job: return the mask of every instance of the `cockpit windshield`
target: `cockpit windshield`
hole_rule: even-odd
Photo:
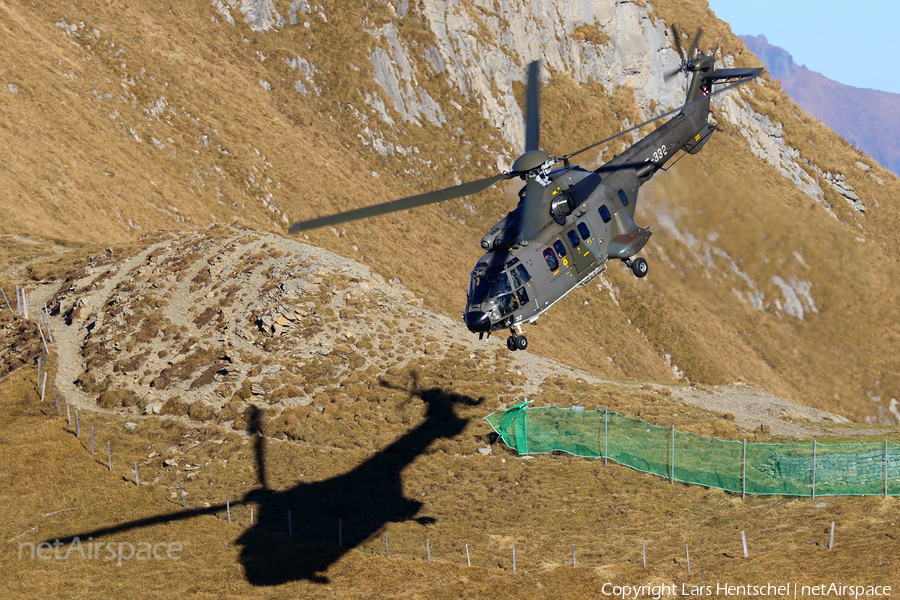
[[[511,292],[512,288],[506,272],[497,272],[489,273],[483,272],[481,273],[473,273],[470,285],[469,298],[470,302],[475,303],[479,303],[502,294]]]

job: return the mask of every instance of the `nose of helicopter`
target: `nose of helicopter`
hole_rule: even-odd
[[[490,331],[491,327],[491,322],[486,313],[479,311],[472,311],[465,313],[464,320],[469,330],[477,333]]]

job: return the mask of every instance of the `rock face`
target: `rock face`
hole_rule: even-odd
[[[366,94],[365,101],[389,128],[396,124],[388,106],[405,122],[445,125],[446,118],[440,102],[419,85],[419,79],[441,75],[465,98],[476,101],[484,119],[494,126],[517,153],[524,150],[524,119],[512,91],[512,82],[524,82],[526,62],[544,60],[543,80],[547,81],[553,73],[564,73],[580,84],[594,80],[610,91],[621,85],[633,89],[643,119],[683,103],[686,79],[682,77],[663,78],[680,64],[667,24],[655,15],[652,5],[610,0],[535,3],[517,0],[466,2],[462,0],[424,0],[417,8],[433,34],[436,43],[426,48],[424,61],[416,60],[417,53],[401,40],[394,21],[365,30],[377,43],[369,56],[373,77],[385,96]],[[754,111],[740,95],[749,91],[733,91],[718,96],[713,102],[727,124],[737,128],[748,141],[748,148],[835,216],[817,180],[823,172],[802,159],[798,151],[785,143],[780,125]],[[269,31],[287,23],[271,0],[213,0],[218,11],[229,19],[229,7],[242,13],[247,23],[256,31]],[[299,57],[291,64],[305,75],[295,86],[300,93],[318,92],[311,77],[316,68]],[[362,134],[380,154],[390,154],[397,150],[392,142],[368,128]],[[287,10],[289,23],[297,23],[296,13],[315,13],[327,20],[322,10],[302,0],[295,0]],[[402,19],[409,13],[408,1],[388,2],[389,9]],[[845,190],[837,185],[835,189],[863,213],[863,205],[844,194]],[[777,63],[790,72],[793,63],[788,54]],[[507,169],[513,157],[500,156],[497,168]],[[725,68],[735,66],[731,55],[718,57]]]

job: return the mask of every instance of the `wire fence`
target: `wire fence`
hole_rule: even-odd
[[[725,440],[677,431],[674,427],[662,427],[603,409],[588,411],[581,408],[535,407],[526,401],[507,410],[493,413],[485,418],[507,445],[522,455],[545,454],[559,450],[579,457],[600,458],[674,481],[705,486],[742,494],[804,496],[871,495],[900,496],[900,446],[886,440],[882,443],[810,444],[751,443]]]

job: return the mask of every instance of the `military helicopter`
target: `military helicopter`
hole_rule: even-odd
[[[678,108],[567,155],[556,157],[539,148],[540,124],[540,61],[530,62],[526,92],[525,153],[518,157],[508,172],[448,188],[294,224],[289,228],[290,233],[393,212],[478,193],[501,181],[518,177],[526,182],[519,194],[519,205],[492,227],[480,242],[484,253],[472,271],[463,320],[470,331],[478,333],[480,339],[498,330],[509,329],[508,350],[526,350],[528,342],[520,326],[531,323],[570,292],[600,276],[610,259],[620,259],[638,278],[648,275],[648,263],[643,257],[632,258],[647,244],[653,230],[640,227],[633,221],[639,189],[680,150],[695,155],[707,142],[717,128],[709,123],[710,97],[757,77],[764,68],[715,69],[714,52],[706,56],[697,47],[702,32],[699,28],[687,53],[683,51],[674,25],[672,30],[681,65],[666,78],[682,73],[690,77],[685,103]],[[672,114],[672,118],[607,163],[592,171],[570,164],[570,158]],[[714,92],[713,84],[728,82],[726,86]]]

